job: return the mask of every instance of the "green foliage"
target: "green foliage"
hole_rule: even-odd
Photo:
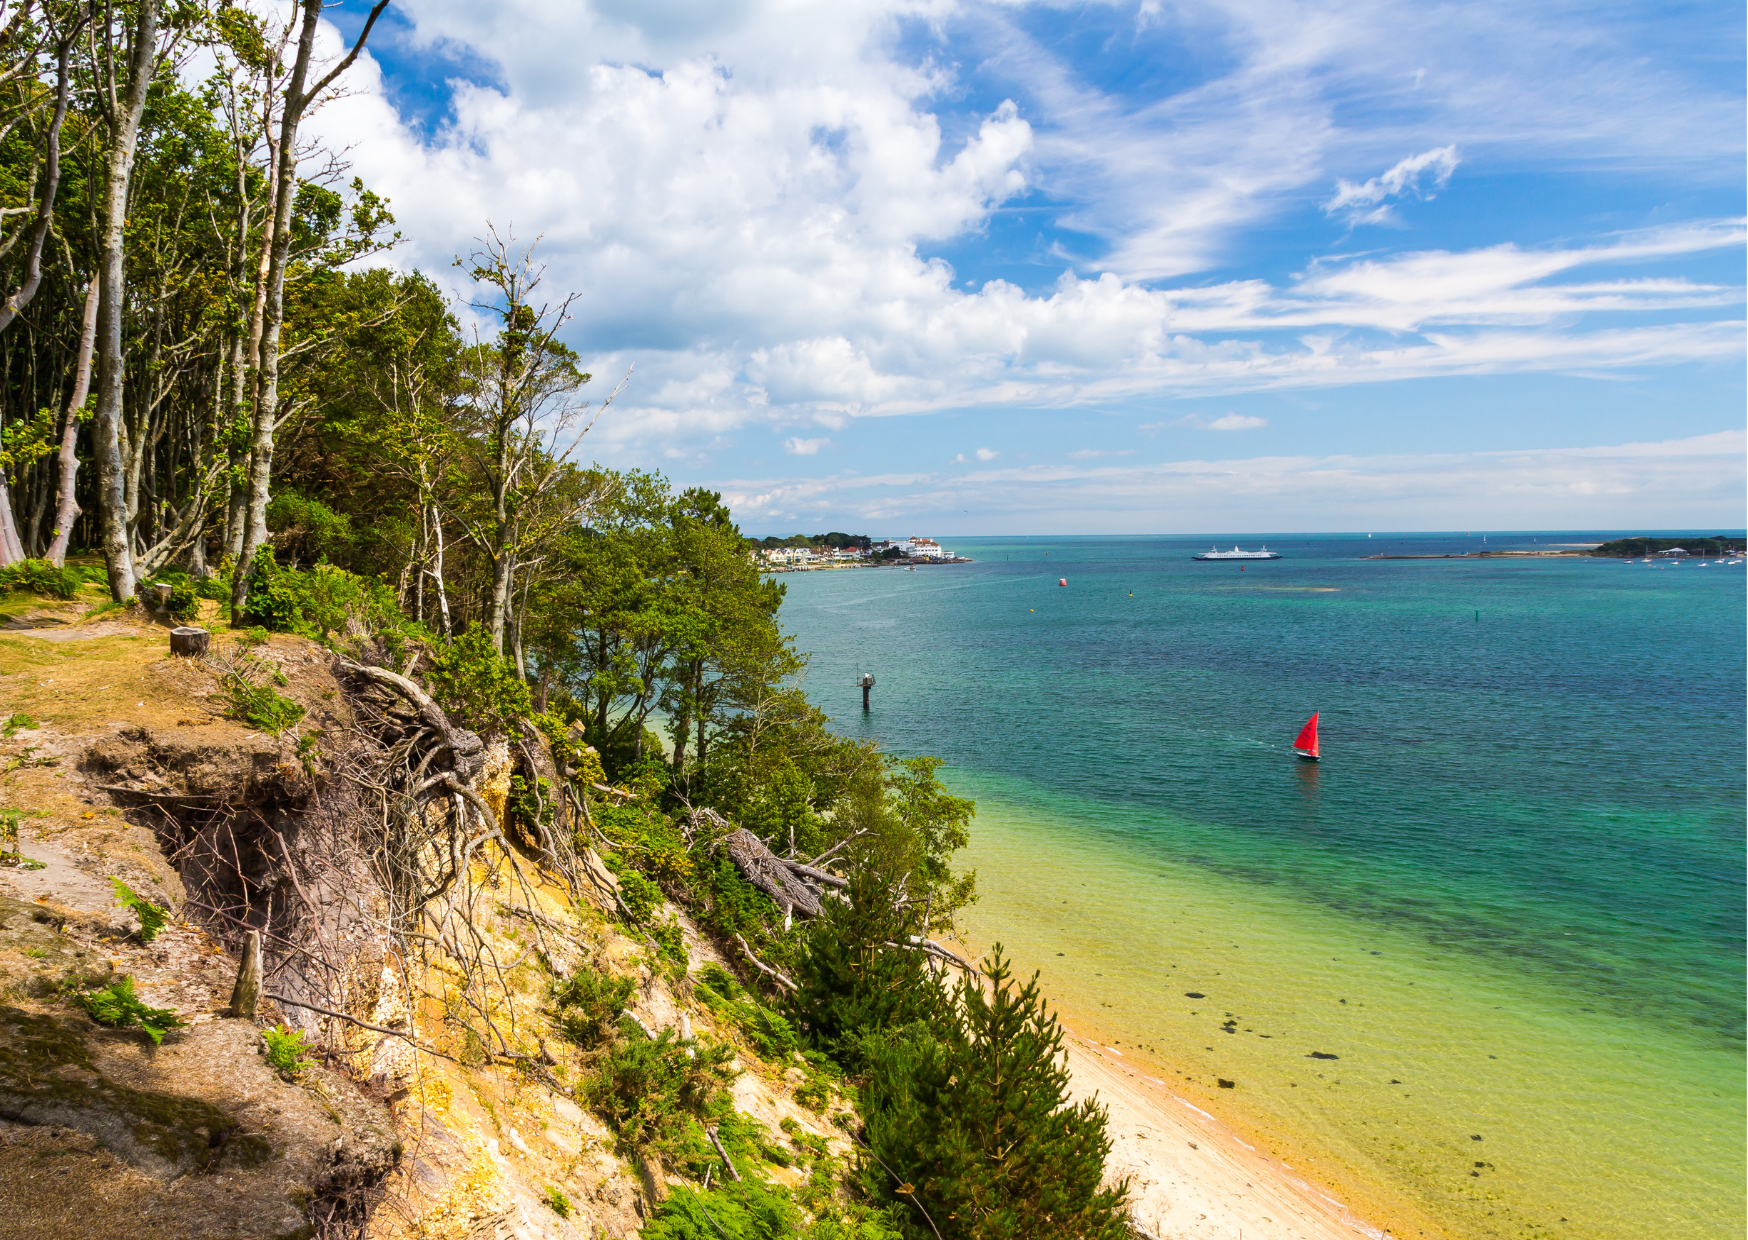
[[[325,563],[306,571],[280,567],[268,547],[256,556],[249,578],[248,601],[239,623],[323,640],[354,625],[366,632],[398,631],[405,625],[392,591],[383,585]]]
[[[142,942],[150,943],[162,929],[168,920],[168,909],[154,904],[137,894],[119,878],[112,877],[111,882],[115,897],[120,904],[135,913],[141,922],[140,937]]]
[[[267,513],[268,528],[273,532],[276,551],[283,550],[305,560],[330,557],[344,551],[353,540],[350,518],[346,514],[337,512],[319,500],[282,490],[271,496]]]
[[[690,1122],[703,1120],[727,1108],[726,1089],[736,1075],[728,1065],[734,1054],[728,1045],[682,1040],[666,1029],[653,1042],[637,1031],[619,1040],[583,1090],[590,1105],[628,1151],[673,1151],[683,1147]]]
[[[541,1199],[561,1218],[568,1219],[572,1208],[568,1197],[556,1186],[549,1186]]]
[[[37,727],[37,722],[31,715],[21,712],[10,715],[0,727],[0,738],[11,739],[18,730],[31,730]]]
[[[46,868],[45,863],[25,857],[21,854],[20,824],[23,814],[15,810],[0,810],[0,865],[19,870],[38,870]]]
[[[758,1055],[769,1061],[788,1060],[800,1047],[794,1028],[780,1013],[761,1004],[744,990],[732,975],[718,965],[711,963],[702,968],[696,987],[698,995],[718,1018],[732,1023],[745,1035]]]
[[[617,1025],[620,1016],[636,987],[634,979],[601,973],[584,964],[564,983],[552,986],[551,996],[557,1008],[556,1025],[569,1040],[585,1049],[592,1049],[608,1039]]]
[[[907,1240],[939,1235],[945,1240],[1021,1240],[1044,1235],[1103,1240],[1125,1240],[1129,1234],[1124,1205],[1128,1187],[1102,1188],[1109,1141],[1104,1113],[1093,1100],[1070,1105],[1060,1026],[1041,998],[1035,979],[1018,985],[998,944],[986,965],[988,987],[966,978],[943,1013],[887,1042],[873,1054],[869,1081],[862,1094],[867,1145],[859,1175],[870,1195],[899,1207],[893,1216]]]
[[[426,681],[433,695],[451,717],[478,732],[512,733],[516,720],[531,714],[532,702],[527,684],[517,677],[513,665],[494,647],[489,630],[477,625],[444,644],[433,655]]]
[[[660,887],[637,870],[622,863],[615,855],[606,862],[619,879],[620,894],[633,918],[641,924],[653,924],[655,916],[662,908],[665,898]]]
[[[26,559],[0,568],[0,590],[39,594],[67,601],[75,597],[81,584],[81,577],[76,573],[56,567],[46,560]]]
[[[305,708],[290,698],[279,694],[271,684],[262,683],[263,679],[283,679],[283,674],[263,660],[246,655],[235,658],[221,676],[217,692],[226,705],[225,715],[276,737],[296,726],[305,715]]]
[[[171,618],[182,621],[193,619],[198,615],[200,595],[191,579],[183,578],[172,582],[171,593],[165,608],[166,612]]]
[[[947,997],[926,966],[924,954],[891,945],[907,942],[914,929],[896,908],[896,883],[888,870],[869,864],[851,874],[848,903],[827,901],[825,915],[813,922],[794,975],[800,990],[787,1001],[791,1021],[812,1046],[853,1074],[864,1070],[874,1041],[913,1023],[942,1019]]]
[[[798,1194],[754,1178],[714,1183],[708,1191],[685,1187],[676,1188],[641,1232],[642,1240],[859,1240],[897,1240],[899,1235],[863,1208],[836,1200],[831,1188],[828,1175],[808,1182]],[[809,1223],[797,1203],[797,1196],[814,1218]]]
[[[261,1031],[269,1065],[287,1079],[295,1078],[308,1067],[308,1060],[302,1030],[291,1030],[281,1026],[275,1026]]]
[[[641,1240],[710,1240],[725,1237],[729,1240],[779,1240],[800,1235],[801,1214],[787,1192],[749,1177],[739,1182],[719,1183],[706,1193],[686,1187],[676,1188],[640,1234]]]
[[[173,1010],[151,1008],[140,1002],[134,992],[131,974],[103,989],[76,996],[76,1001],[97,1023],[114,1028],[140,1027],[156,1044],[161,1044],[165,1033],[186,1024]]]

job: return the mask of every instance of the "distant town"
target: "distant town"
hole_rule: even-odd
[[[747,539],[748,553],[761,567],[773,572],[807,571],[857,567],[914,566],[970,562],[967,558],[957,556],[933,539],[914,535],[903,540],[875,540],[867,536],[834,532],[812,536],[796,535],[784,538]]]

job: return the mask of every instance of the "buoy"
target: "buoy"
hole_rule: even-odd
[[[1061,578],[1058,583],[1059,587],[1066,587],[1067,583],[1066,578]]]

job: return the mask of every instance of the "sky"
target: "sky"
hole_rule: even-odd
[[[1744,399],[1744,14],[1741,4],[1242,0],[1078,4],[921,0],[394,0],[341,97],[324,104],[308,128],[390,202],[407,241],[381,261],[429,273],[464,303],[479,296],[455,265],[491,227],[535,248],[553,302],[575,293],[562,338],[581,354],[602,395],[632,376],[579,449],[583,456],[721,490],[747,533],[983,534],[1180,533],[1365,529],[1742,528],[1748,499]],[[325,50],[358,30],[366,5],[330,7]]]

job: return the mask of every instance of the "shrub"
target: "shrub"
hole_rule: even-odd
[[[560,1218],[568,1219],[572,1208],[567,1196],[557,1186],[549,1186],[542,1199]]]
[[[620,1012],[624,1009],[636,985],[634,979],[603,974],[585,965],[580,967],[566,982],[552,986],[552,997],[558,1008],[556,1024],[569,1040],[585,1049],[592,1049],[607,1039],[617,1024]]]
[[[350,518],[345,514],[336,512],[324,503],[286,490],[270,496],[267,512],[267,527],[274,533],[276,546],[293,548],[309,559],[328,556],[345,549],[353,540]]]
[[[9,739],[19,730],[31,730],[37,728],[37,721],[27,713],[14,713],[6,719],[0,727],[0,738]]]
[[[287,1079],[295,1078],[308,1067],[309,1062],[305,1053],[304,1034],[301,1030],[291,1030],[278,1025],[261,1031],[269,1065]]]
[[[370,630],[398,630],[403,623],[392,591],[382,584],[322,563],[307,571],[279,567],[269,548],[263,548],[254,562],[249,578],[248,601],[238,623],[260,625],[275,631],[289,632],[324,641],[333,633],[344,630],[349,620],[355,620]]]
[[[615,1045],[596,1076],[584,1087],[588,1102],[628,1151],[673,1151],[681,1145],[690,1121],[706,1119],[726,1106],[725,1090],[736,1074],[727,1066],[734,1053],[728,1045],[681,1040],[665,1029],[654,1042],[636,1032]]]
[[[81,574],[56,567],[46,560],[26,559],[0,569],[0,589],[39,594],[65,600],[75,598],[81,583]]]
[[[261,677],[270,676],[284,683],[283,673],[257,658],[245,655],[235,660],[222,671],[218,692],[226,706],[226,715],[258,730],[277,736],[295,727],[305,714],[305,708],[290,698],[279,694],[272,685],[261,683]]]
[[[759,1003],[744,991],[733,977],[719,965],[707,964],[702,971],[697,986],[700,996],[708,1007],[721,1018],[730,1021],[740,1029],[760,1056],[768,1060],[787,1060],[797,1051],[799,1043],[794,1029],[781,1014]]]
[[[435,651],[426,681],[438,703],[452,716],[478,732],[511,733],[517,719],[530,714],[532,703],[527,684],[518,678],[511,663],[494,647],[489,630],[476,624]]]
[[[172,618],[183,622],[198,616],[200,597],[192,580],[184,579],[172,582],[172,590],[166,605],[166,613]]]
[[[142,942],[150,943],[166,924],[168,917],[168,910],[150,902],[136,893],[118,878],[112,877],[111,881],[115,896],[118,902],[135,913],[141,923],[140,937]]]
[[[186,1025],[172,1010],[151,1008],[140,1002],[134,992],[132,976],[125,976],[105,989],[77,996],[77,1002],[99,1024],[116,1028],[140,1027],[157,1044],[161,1044],[166,1031]]]

